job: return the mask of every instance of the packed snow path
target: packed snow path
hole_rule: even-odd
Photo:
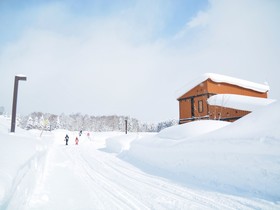
[[[257,200],[253,200],[211,192],[191,189],[181,186],[163,178],[151,175],[144,172],[132,165],[120,159],[113,153],[106,152],[97,145],[98,139],[91,141],[81,141],[79,145],[74,145],[73,141],[67,146],[64,145],[63,139],[60,134],[55,140],[49,139],[55,143],[49,145],[45,160],[41,162],[43,169],[38,171],[36,183],[32,193],[28,193],[26,202],[18,203],[14,203],[8,206],[8,209],[16,209],[41,210],[46,209],[58,210],[65,209],[69,210],[92,209],[142,209],[234,209],[272,209],[274,208],[264,201]]]

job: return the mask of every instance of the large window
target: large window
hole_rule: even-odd
[[[203,112],[203,100],[199,100],[198,103],[198,112],[201,113]]]

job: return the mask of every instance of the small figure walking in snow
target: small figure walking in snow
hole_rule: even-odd
[[[91,141],[90,133],[88,131],[87,136],[87,138]]]
[[[78,145],[79,141],[78,137],[76,137],[75,142],[76,145]]]
[[[80,137],[82,134],[82,130],[80,130],[79,135]]]
[[[65,137],[66,145],[68,145],[68,143],[69,137],[67,133]]]

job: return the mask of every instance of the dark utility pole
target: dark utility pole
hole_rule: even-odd
[[[125,118],[125,134],[127,134],[128,126],[127,127],[128,122],[127,118],[126,120]]]
[[[16,118],[16,113],[17,103],[18,87],[18,81],[21,80],[26,81],[27,79],[27,77],[23,75],[17,75],[16,77],[15,75],[14,86],[13,102],[12,113],[11,130],[11,132],[15,132]]]

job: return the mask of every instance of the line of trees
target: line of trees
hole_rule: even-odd
[[[64,129],[73,131],[82,130],[86,130],[95,132],[118,131],[125,132],[125,120],[129,121],[128,122],[128,131],[133,132],[158,132],[163,129],[174,125],[178,124],[178,120],[170,120],[158,123],[143,123],[136,119],[131,117],[114,115],[108,116],[95,116],[83,115],[79,113],[68,115],[63,114],[57,115],[46,113],[38,112],[34,112],[30,114],[19,119],[19,127],[26,129],[42,129],[49,130],[60,129]]]

